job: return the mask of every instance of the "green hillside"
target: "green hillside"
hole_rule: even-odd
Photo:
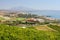
[[[59,32],[60,32],[60,26],[56,25],[48,25],[48,27],[49,27]]]
[[[37,30],[33,27],[28,28],[24,28],[13,26],[6,25],[2,24],[0,24],[0,40],[60,40],[60,33],[58,32],[49,31]]]

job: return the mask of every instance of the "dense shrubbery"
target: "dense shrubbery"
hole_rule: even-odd
[[[38,15],[29,13],[27,14],[20,14],[16,15],[19,17],[26,18],[33,18],[40,17]]]
[[[22,28],[13,26],[5,25],[1,24],[0,27],[0,40],[60,40],[60,34],[58,32],[54,32],[50,31],[51,32],[45,31],[40,31],[33,28]]]
[[[47,25],[51,28],[52,28],[57,31],[60,32],[60,26],[56,25]]]

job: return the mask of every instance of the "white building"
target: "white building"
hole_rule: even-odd
[[[40,18],[36,19],[38,21],[42,23],[42,22],[46,22],[45,21],[44,19],[38,19]]]

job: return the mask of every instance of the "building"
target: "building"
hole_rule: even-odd
[[[44,19],[34,18],[30,18],[28,19],[27,20],[27,21],[32,22],[41,22],[41,23],[46,21]]]

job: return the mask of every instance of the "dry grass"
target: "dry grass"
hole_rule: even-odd
[[[46,25],[39,25],[35,27],[37,30],[49,31],[57,31],[51,28]]]

